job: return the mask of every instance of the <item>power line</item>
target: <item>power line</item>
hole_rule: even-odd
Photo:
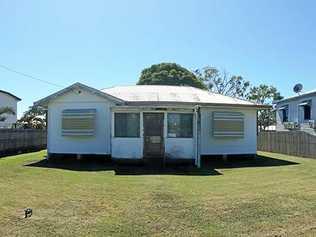
[[[8,67],[4,65],[0,64],[0,67],[8,71],[21,75],[25,77],[31,78],[31,79],[39,81],[43,83],[49,84],[57,87],[64,87],[64,86],[53,83],[39,78],[33,76],[22,72],[17,71]]]

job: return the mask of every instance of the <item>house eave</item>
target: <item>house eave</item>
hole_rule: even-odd
[[[169,101],[163,101],[165,102],[159,101],[139,101],[135,102],[127,101],[124,105],[128,107],[133,106],[139,106],[166,107],[182,107],[180,106],[187,107],[193,107],[197,106],[204,107],[228,107],[243,108],[264,109],[270,109],[273,107],[270,105],[248,104],[237,104],[217,103],[213,103],[185,102],[177,101],[179,102]]]

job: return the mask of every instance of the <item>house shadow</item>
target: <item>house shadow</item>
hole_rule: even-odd
[[[198,168],[192,165],[186,165],[180,166],[172,165],[168,165],[164,167],[155,167],[143,165],[142,166],[138,166],[133,168],[129,167],[119,167],[115,170],[115,174],[118,175],[176,175],[197,176],[209,176],[222,175],[221,173],[214,169],[204,168],[205,167],[199,168]]]
[[[136,164],[126,164],[118,163],[110,159],[104,159],[87,157],[84,159],[79,160],[73,159],[51,159],[49,160],[45,159],[24,165],[28,167],[33,167],[53,169],[61,169],[66,170],[91,172],[106,171],[114,171],[115,175],[175,175],[198,176],[208,176],[223,175],[217,170],[220,169],[245,168],[250,167],[274,167],[292,165],[300,164],[299,163],[283,160],[265,156],[257,156],[256,158],[234,157],[225,160],[219,157],[204,157],[202,160],[202,167],[198,168],[191,164],[167,164],[165,167],[148,165],[142,163]]]
[[[281,166],[296,165],[300,163],[279,159],[270,157],[257,155],[256,157],[247,157],[235,156],[229,157],[225,160],[221,157],[203,157],[202,160],[202,166],[205,167],[216,169],[224,169],[241,168],[262,167],[276,167]]]
[[[198,168],[191,164],[185,164],[179,165],[173,164],[169,164],[163,167],[159,166],[148,165],[141,163],[135,164],[126,164],[118,163],[110,159],[91,159],[87,158],[82,160],[68,159],[70,160],[57,159],[49,160],[45,159],[28,164],[24,165],[28,167],[33,167],[53,169],[61,169],[66,170],[91,172],[106,171],[114,171],[115,175],[176,175],[199,176],[205,176],[220,175],[222,174],[214,169],[204,168]]]

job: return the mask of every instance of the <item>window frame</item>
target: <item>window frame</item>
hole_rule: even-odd
[[[182,138],[192,139],[194,136],[194,114],[189,112],[170,112],[172,113],[167,113],[167,138],[177,138],[184,139]],[[169,116],[172,115],[190,115],[192,120],[191,125],[191,132],[190,136],[171,136],[168,134],[172,134],[169,131],[170,127],[169,122]],[[180,122],[181,124],[181,120],[180,118]],[[180,129],[181,131],[181,128]]]
[[[141,119],[140,112],[129,112],[121,111],[119,112],[113,112],[113,137],[116,138],[140,138],[141,132]],[[136,114],[138,118],[138,123],[137,135],[135,136],[127,136],[129,135],[123,136],[119,136],[117,135],[116,124],[116,115],[119,115],[117,114],[125,115]],[[125,122],[127,122],[126,120]],[[127,117],[126,118],[127,120]]]

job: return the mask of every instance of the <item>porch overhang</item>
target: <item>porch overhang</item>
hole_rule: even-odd
[[[284,110],[288,108],[288,106],[283,106],[279,108],[277,109],[279,110]]]
[[[311,105],[311,101],[306,101],[302,102],[298,105],[301,106],[303,107],[304,106],[310,106]]]

